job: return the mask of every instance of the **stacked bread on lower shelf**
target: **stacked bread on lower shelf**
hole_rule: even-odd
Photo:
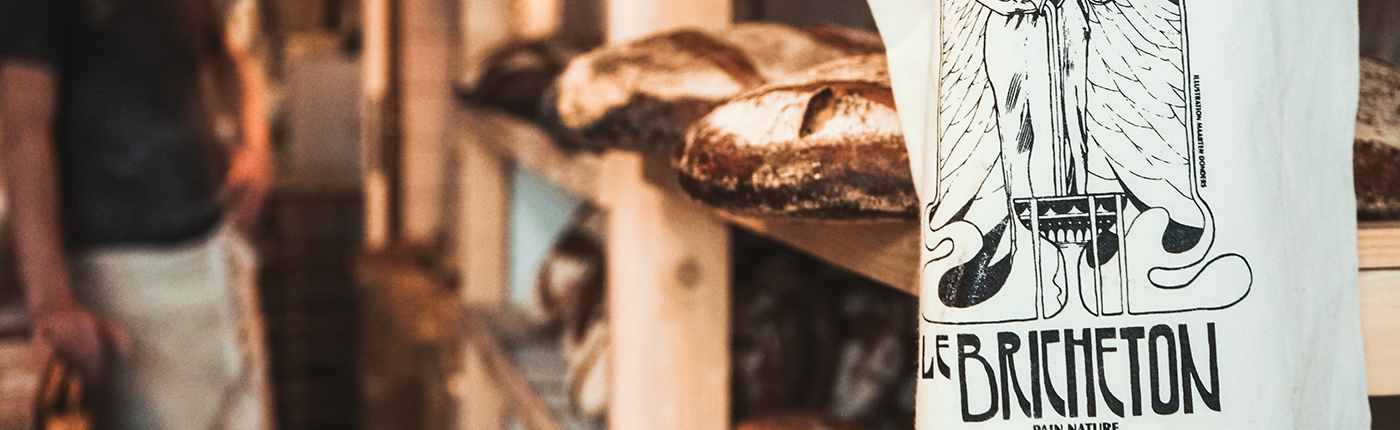
[[[734,232],[731,338],[731,403],[733,420],[742,428],[810,428],[894,430],[913,428],[913,380],[904,376],[915,355],[916,326],[916,299],[756,236]],[[571,415],[581,415],[596,423],[604,420],[610,400],[610,323],[606,308],[606,275],[604,214],[584,208],[553,246],[539,270],[534,291],[537,311],[557,338],[566,366],[563,388],[572,406]]]
[[[731,411],[736,423],[775,420],[788,426],[761,426],[749,428],[813,428],[889,430],[913,428],[914,379],[906,376],[916,356],[917,299],[766,240],[737,230],[733,235],[733,276],[731,316]],[[845,423],[828,427],[799,427],[797,423]],[[777,419],[783,417],[806,417],[800,420]]]
[[[559,236],[542,263],[536,278],[535,296],[548,324],[557,327],[561,346],[567,365],[565,387],[572,405],[585,417],[595,420],[601,419],[606,413],[608,404],[609,358],[609,325],[606,302],[606,262],[603,237],[605,221],[602,214],[586,206],[577,212],[569,227]]]
[[[826,416],[817,414],[797,412],[788,412],[757,417],[746,420],[736,425],[734,430],[864,430],[863,428]]]

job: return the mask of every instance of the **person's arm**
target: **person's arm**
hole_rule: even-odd
[[[0,148],[7,163],[6,172],[12,200],[12,221],[19,272],[37,336],[51,345],[90,380],[99,380],[107,365],[107,345],[114,343],[122,349],[129,343],[121,329],[115,324],[78,303],[70,285],[68,263],[62,235],[57,162],[52,129],[57,85],[56,74],[52,68],[42,63],[19,60],[0,60],[0,139]]]
[[[246,233],[251,230],[260,214],[265,197],[271,185],[271,154],[268,127],[266,119],[265,77],[245,45],[250,42],[226,39],[223,44],[224,52],[220,52],[215,68],[226,98],[237,102],[239,142],[232,153],[223,196],[229,222]]]

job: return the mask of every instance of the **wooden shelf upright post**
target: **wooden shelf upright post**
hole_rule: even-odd
[[[400,237],[406,244],[432,244],[438,240],[442,232],[442,198],[444,191],[446,141],[448,134],[453,104],[452,88],[453,52],[457,23],[452,14],[458,6],[455,0],[395,0],[398,16],[393,17],[397,25],[395,45],[396,65],[398,72],[399,166],[401,216]]]
[[[365,0],[362,5],[364,20],[364,49],[362,58],[361,133],[361,169],[364,176],[365,226],[364,247],[369,250],[379,250],[387,246],[391,238],[390,203],[391,183],[382,152],[385,143],[386,129],[394,125],[387,117],[389,113],[386,105],[391,94],[392,61],[391,30],[392,6],[389,0]]]
[[[459,218],[457,251],[461,276],[461,299],[467,307],[493,308],[501,306],[505,300],[507,264],[507,233],[508,189],[506,161],[491,152],[478,139],[491,138],[466,129],[471,141],[459,147],[461,166],[459,177]],[[460,397],[459,426],[465,429],[499,430],[503,428],[506,404],[497,390],[484,388],[494,386],[495,382],[479,351],[470,344],[464,346],[461,378],[454,389]]]
[[[636,153],[612,151],[604,156],[601,198],[609,213],[608,245],[609,313],[612,328],[611,403],[607,421],[612,430],[724,430],[729,428],[729,250],[727,228],[705,208],[647,180],[648,158]],[[605,31],[607,43],[613,44],[680,27],[720,29],[732,22],[732,0],[605,0]]]
[[[508,161],[492,151],[487,140],[495,138],[474,115],[458,115],[454,126],[460,134],[456,145],[459,161],[456,187],[458,191],[457,230],[454,244],[461,284],[460,297],[464,306],[487,309],[504,305],[507,287],[508,213]],[[459,10],[458,65],[455,81],[474,85],[489,54],[514,36],[511,16],[514,0],[461,0]],[[452,382],[458,405],[456,428],[474,430],[500,430],[505,428],[508,404],[499,390],[483,353],[468,342],[461,352],[461,372]]]
[[[607,420],[612,430],[724,430],[729,428],[729,240],[727,227],[708,210],[645,179],[646,159],[638,154],[613,151],[605,156],[602,183],[602,200],[609,211],[608,242],[609,314],[612,338],[611,404]]]

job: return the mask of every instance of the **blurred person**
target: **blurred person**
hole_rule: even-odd
[[[37,337],[51,345],[91,383],[99,382],[97,408],[104,427],[126,429],[271,428],[262,333],[254,295],[255,257],[242,236],[255,221],[269,183],[269,153],[259,74],[246,52],[226,39],[215,0],[0,0],[0,124],[19,272]]]

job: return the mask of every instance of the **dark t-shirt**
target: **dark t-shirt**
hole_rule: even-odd
[[[200,90],[199,65],[223,50],[217,23],[204,0],[0,0],[0,60],[19,58],[49,64],[58,74],[58,93],[54,128],[61,188],[65,236],[70,246],[179,242],[201,236],[219,222],[220,209],[215,197],[226,169],[226,156],[216,142],[209,106]]]

